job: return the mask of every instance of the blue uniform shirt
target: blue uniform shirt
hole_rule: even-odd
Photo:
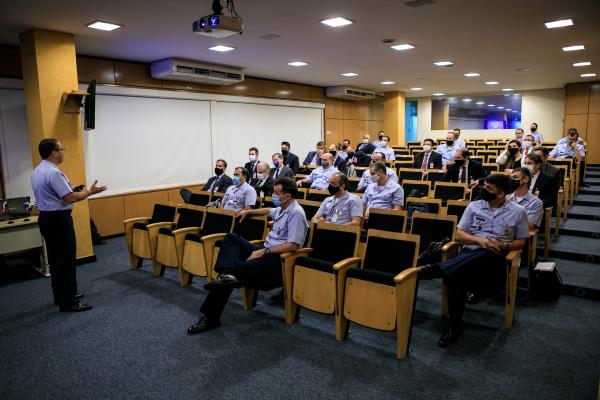
[[[531,133],[534,137],[535,142],[540,143],[543,141],[543,136],[539,131],[535,131],[537,132]]]
[[[470,203],[466,209],[458,225],[458,228],[476,237],[496,238],[506,243],[508,243],[516,239],[525,239],[529,237],[528,222],[527,214],[525,208],[513,202],[507,200],[502,206],[497,209],[492,208],[488,202],[484,200],[479,200]],[[476,249],[480,247],[478,244],[466,244],[464,248]]]
[[[300,246],[304,245],[308,228],[308,223],[304,211],[300,205],[294,200],[285,210],[280,207],[272,208],[269,213],[274,222],[264,244],[265,249],[285,243],[294,243]]]
[[[63,172],[59,169],[57,165],[47,160],[42,160],[40,164],[34,169],[31,179],[32,188],[40,211],[54,211],[71,210],[74,205],[64,201],[63,197],[72,192],[70,184]]]
[[[442,156],[442,164],[445,165],[449,162],[454,162],[456,150],[460,147],[455,143],[450,147],[445,143],[443,143],[436,148],[435,152],[436,152]]]
[[[363,197],[362,202],[369,210],[371,208],[392,209],[394,205],[403,206],[404,202],[404,193],[403,189],[399,184],[389,179],[383,187],[381,187],[376,183],[371,183],[367,188]]]
[[[521,198],[516,197],[514,193],[508,196],[509,200],[525,208],[529,224],[532,224],[539,227],[543,216],[543,209],[544,209],[542,200],[536,196],[528,192],[527,192],[525,196]]]
[[[380,153],[384,154],[385,158],[385,161],[394,161],[395,159],[395,153],[393,149],[389,147],[378,147],[372,152],[375,153]]]
[[[357,190],[361,190],[371,184],[370,175],[371,177],[370,170],[368,169],[364,171],[360,181],[357,187]],[[393,169],[386,167],[386,174],[390,180],[397,182],[398,180],[396,173]]]
[[[362,218],[363,214],[363,208],[360,197],[351,193],[347,192],[339,198],[332,196],[326,198],[321,205],[317,213],[325,219],[327,223],[344,224],[350,222],[354,216]]]
[[[562,138],[557,144],[554,149],[550,152],[549,157],[558,159],[565,158],[576,158],[576,154],[573,148],[569,144],[570,141],[569,138]],[[581,155],[585,157],[585,148],[582,141],[578,140],[577,147]]]
[[[243,210],[247,206],[255,206],[256,202],[256,190],[251,186],[247,183],[237,186],[233,185],[227,188],[226,192],[223,198],[222,203],[224,205],[224,209],[229,210],[239,211]]]
[[[465,148],[467,147],[465,141],[461,138],[457,138],[455,141],[454,146],[452,147],[459,148]]]
[[[329,185],[329,180],[331,176],[340,171],[335,167],[331,166],[325,170],[323,167],[319,167],[313,170],[310,175],[305,179],[311,184],[310,189],[317,189],[321,190],[326,189]]]

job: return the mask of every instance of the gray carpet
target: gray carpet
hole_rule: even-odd
[[[200,278],[189,288],[180,288],[175,270],[168,271],[163,278],[153,278],[148,263],[140,270],[129,270],[124,238],[117,238],[95,248],[99,262],[78,267],[79,285],[95,310],[78,314],[59,313],[51,303],[50,285],[48,279],[25,279],[0,286],[0,399],[201,399],[205,398],[316,399],[334,398],[393,399],[596,399],[600,369],[600,309],[598,302],[564,296],[555,305],[528,301],[524,292],[518,294],[516,321],[512,331],[503,330],[503,305],[497,300],[490,300],[469,308],[465,315],[466,329],[459,342],[445,350],[436,345],[444,323],[440,315],[440,282],[424,282],[420,285],[410,355],[404,362],[395,359],[395,335],[352,325],[347,342],[335,342],[333,317],[303,311],[299,322],[292,326],[283,324],[283,307],[270,304],[267,293],[261,295],[260,304],[252,312],[244,312],[238,291],[226,309],[222,327],[206,334],[190,337],[185,334],[186,328],[197,320],[197,310],[205,295]]]

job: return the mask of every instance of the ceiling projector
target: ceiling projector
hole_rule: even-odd
[[[243,20],[236,11],[232,0],[227,0],[227,8],[232,16],[227,16],[222,12],[223,8],[219,0],[213,0],[212,8],[213,10],[213,14],[203,17],[198,20],[193,22],[193,32],[202,35],[218,38],[222,38],[237,34],[243,34]]]

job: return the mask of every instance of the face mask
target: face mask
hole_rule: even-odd
[[[384,141],[381,142],[381,146],[383,147],[387,147],[388,142],[384,140]]]
[[[384,136],[385,135],[379,135],[379,140],[382,140]]]
[[[446,140],[446,143],[448,146],[452,146],[454,142],[454,140]]]
[[[237,176],[232,177],[233,185],[238,186],[241,182],[241,178]]]
[[[332,186],[331,183],[328,187],[328,192],[332,195],[334,195],[338,193],[340,189],[339,187]]]
[[[344,150],[346,150],[348,146],[349,145],[343,145],[342,148]]]
[[[520,184],[520,180],[517,180],[511,179],[509,193],[513,193],[518,187],[519,189]]]
[[[274,160],[273,163],[276,169],[277,168],[279,167],[279,162],[278,160]]]
[[[262,180],[266,179],[267,175],[266,174],[262,174],[258,173],[257,176],[258,179],[262,181]]]
[[[329,152],[334,158],[336,156],[337,152],[338,151],[329,151]]]
[[[517,148],[511,148],[513,147],[509,148],[509,151],[510,155],[514,155],[513,156],[518,153],[519,149]]]
[[[537,130],[537,128],[535,127],[531,127],[530,130],[532,132],[536,132]]]
[[[272,194],[272,200],[273,204],[276,208],[281,206],[281,200],[277,195],[273,194]]]
[[[366,144],[370,141],[366,138],[364,138],[362,141],[362,143]]]
[[[370,176],[370,179],[372,183],[377,183],[379,178],[380,177],[376,174]]]
[[[456,159],[455,162],[456,165],[460,167],[464,165],[464,159]]]
[[[284,154],[284,156],[288,154],[289,150],[286,150],[282,149],[281,152],[283,156]]]
[[[455,138],[459,138],[460,134],[461,133],[455,132]]]
[[[522,140],[523,136],[521,135],[517,135],[515,138],[520,141]]]
[[[254,162],[256,159],[256,155],[249,155],[249,160],[250,162]]]
[[[426,152],[430,152],[432,148],[432,146],[430,145],[423,145],[423,150]]]
[[[522,145],[524,148],[528,148],[531,147],[532,143],[531,141],[524,141],[523,140]]]
[[[321,167],[322,165],[323,169],[325,169],[329,168],[330,164],[329,161],[326,161],[322,160],[321,162]]]
[[[219,168],[215,168],[214,171],[216,175],[221,175],[224,171],[223,169]]]
[[[497,195],[491,192],[484,188],[481,193],[481,199],[489,202],[495,200],[497,197]]]
[[[530,171],[533,175],[534,171],[534,165],[532,164],[525,164],[525,167],[530,170]]]

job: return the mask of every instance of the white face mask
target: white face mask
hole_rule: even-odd
[[[365,144],[369,143],[369,139],[365,138],[363,138],[362,143],[366,143]]]
[[[526,140],[522,142],[522,147],[527,148],[531,147],[532,143],[533,142],[529,141]]]
[[[534,171],[534,165],[532,164],[525,164],[525,167],[530,170],[530,171],[533,175]]]
[[[249,161],[252,162],[256,161],[256,157],[257,159],[256,155],[251,154],[250,156],[249,154]]]
[[[423,150],[426,152],[430,152],[432,148],[432,146],[428,144],[424,144],[423,146]]]
[[[262,180],[266,179],[267,175],[265,174],[257,173],[257,178],[262,181]]]

